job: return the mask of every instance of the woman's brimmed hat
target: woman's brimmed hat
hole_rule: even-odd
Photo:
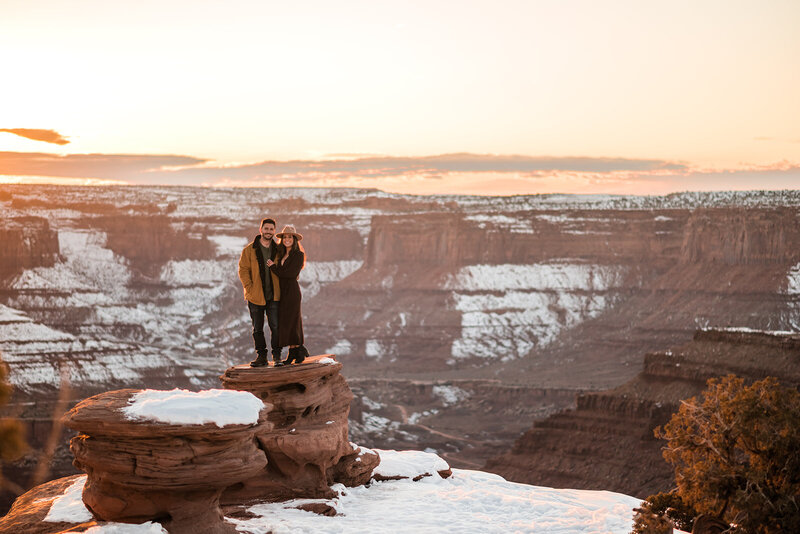
[[[280,233],[276,234],[276,237],[282,238],[286,235],[290,235],[294,236],[297,241],[303,240],[303,236],[296,231],[294,226],[286,225]]]

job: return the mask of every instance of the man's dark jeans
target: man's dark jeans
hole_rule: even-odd
[[[280,354],[281,348],[278,344],[278,316],[279,302],[275,301],[268,301],[266,306],[258,305],[248,301],[248,306],[253,327],[253,336],[256,353],[267,355],[267,349],[264,331],[264,318],[266,314],[270,335],[272,352],[274,360],[276,354]]]

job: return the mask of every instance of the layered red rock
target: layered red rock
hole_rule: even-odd
[[[682,400],[697,395],[704,389],[709,378],[735,374],[752,381],[775,375],[785,386],[800,387],[800,334],[730,329],[697,330],[692,341],[669,350],[646,354],[643,371],[633,379],[613,390],[579,395],[575,410],[566,410],[534,423],[533,427],[519,438],[508,452],[489,460],[483,469],[499,474],[512,481],[552,487],[611,490],[644,498],[653,493],[670,490],[674,485],[672,470],[661,456],[662,442],[654,437],[654,428],[667,422]]]
[[[83,493],[83,500],[87,507],[97,518],[107,521],[136,522],[156,520],[164,524],[172,533],[218,533],[236,531],[229,525],[224,523],[219,505],[219,497],[224,488],[252,476],[263,469],[268,460],[254,438],[256,432],[273,427],[265,418],[270,405],[265,405],[257,424],[231,424],[220,427],[213,423],[197,424],[176,424],[128,418],[123,412],[137,390],[117,390],[97,395],[78,403],[64,418],[66,425],[81,433],[70,441],[76,466],[89,475]]]
[[[330,486],[335,481],[350,486],[366,483],[379,460],[377,454],[362,454],[348,441],[348,414],[353,396],[341,372],[342,364],[334,360],[332,355],[319,355],[307,359],[305,363],[277,368],[271,366],[254,368],[244,364],[230,368],[220,377],[225,388],[250,392],[273,406],[267,417],[272,426],[260,428],[256,436],[268,459],[267,466],[254,476],[226,489],[223,498],[223,503],[242,502],[254,498],[276,501],[299,497],[313,498],[334,496]]]

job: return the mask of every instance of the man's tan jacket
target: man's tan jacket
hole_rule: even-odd
[[[238,275],[244,290],[244,298],[254,304],[264,306],[266,302],[262,285],[261,274],[258,258],[259,254],[258,252],[260,234],[253,241],[244,248],[239,259],[238,270]],[[273,300],[280,301],[280,289],[278,277],[267,268],[264,263],[263,267],[267,273],[271,276],[273,291]],[[277,247],[272,247],[276,250],[271,259],[275,260],[274,256],[277,251]],[[263,258],[264,262],[268,258]]]

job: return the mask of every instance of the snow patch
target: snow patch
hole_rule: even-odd
[[[411,479],[425,474],[438,476],[438,471],[447,471],[451,467],[441,458],[435,454],[419,451],[410,450],[402,451],[374,449],[380,456],[380,463],[373,472],[375,475],[379,475],[383,477],[406,477]]]
[[[626,269],[621,266],[605,266],[586,264],[554,263],[529,264],[471,265],[462,268],[445,282],[445,289],[473,291],[491,291],[532,289],[543,290],[567,290],[602,291],[622,287]]]
[[[148,420],[180,425],[186,425],[212,423],[219,427],[238,424],[249,425],[258,423],[259,412],[264,406],[263,402],[249,392],[216,389],[194,392],[177,388],[169,391],[144,390],[135,394],[130,400],[130,404],[122,410],[126,417],[133,420]]]
[[[542,347],[554,341],[564,329],[573,327],[586,319],[596,317],[613,302],[612,291],[622,287],[627,268],[620,266],[610,266],[562,262],[526,265],[514,264],[488,265],[475,265],[464,267],[445,281],[445,288],[452,290],[452,307],[461,313],[461,336],[452,343],[450,365],[455,364],[457,359],[476,357],[506,361],[526,356],[534,347]]]
[[[339,261],[334,261],[320,262],[314,261],[307,263],[301,274],[299,282],[301,286],[304,298],[310,298],[318,294],[322,287],[328,284],[340,281],[359,269],[362,265],[364,261],[356,260],[343,260]]]
[[[86,522],[93,519],[92,515],[83,503],[82,496],[83,489],[87,479],[86,475],[79,477],[65,490],[63,494],[53,500],[47,515],[44,519],[45,522],[57,522],[80,523]]]
[[[432,392],[435,396],[439,397],[445,407],[457,404],[469,398],[470,394],[466,391],[455,386],[449,385],[436,385],[432,387]]]
[[[243,237],[227,235],[209,235],[207,239],[215,245],[217,256],[232,256],[239,255],[244,247],[248,244],[248,239]]]
[[[112,522],[91,527],[83,532],[83,534],[168,534],[168,531],[158,523],[150,522],[139,524],[117,523]]]
[[[336,342],[332,347],[328,348],[325,352],[336,355],[349,355],[352,351],[352,345],[349,341],[345,339],[341,339]]]
[[[375,358],[379,360],[381,359],[384,353],[384,349],[382,343],[378,340],[372,339],[366,340],[365,349],[365,353],[367,357]]]

